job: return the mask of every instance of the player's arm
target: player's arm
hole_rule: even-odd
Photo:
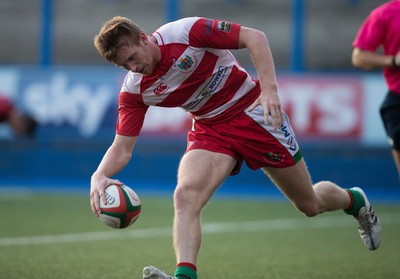
[[[268,123],[268,116],[271,115],[272,119],[272,124],[275,129],[279,129],[283,120],[280,101],[278,94],[274,63],[273,58],[268,41],[264,33],[258,30],[242,26],[239,35],[239,48],[247,48],[252,59],[254,65],[257,72],[261,87],[261,92],[260,96],[250,108],[250,111],[260,104],[264,107],[264,118],[266,123]]]
[[[100,214],[100,207],[99,198],[101,198],[105,204],[106,203],[106,199],[104,195],[104,191],[107,186],[114,184],[122,184],[120,181],[110,178],[117,174],[120,171],[127,165],[131,158],[133,150],[137,141],[137,137],[125,136],[119,135],[117,134],[112,144],[107,151],[104,156],[97,169],[93,174],[91,178],[90,203],[93,213],[96,215]]]
[[[375,52],[355,47],[353,50],[351,59],[353,66],[359,68],[367,70],[375,69],[379,68],[394,67],[393,62],[393,55],[388,55],[382,54]],[[396,65],[400,67],[400,52],[394,57]]]

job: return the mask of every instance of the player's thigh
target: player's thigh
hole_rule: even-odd
[[[264,171],[281,191],[285,196],[295,204],[299,206],[306,203],[314,202],[318,199],[314,191],[309,173],[306,165],[303,158],[300,161],[293,166],[285,168],[269,168],[267,167],[263,168]]]
[[[189,190],[200,192],[205,194],[205,196],[210,196],[226,178],[232,171],[236,164],[236,160],[232,157],[228,155],[200,149],[189,150],[182,158],[178,170],[178,183],[177,187],[183,187]]]

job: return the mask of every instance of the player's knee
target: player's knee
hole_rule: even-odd
[[[189,200],[187,192],[182,186],[177,186],[174,192],[174,201],[175,207],[180,208],[187,206],[188,202],[189,203],[188,199]]]
[[[201,207],[198,203],[196,197],[197,196],[196,191],[195,191],[189,187],[185,187],[184,185],[178,185],[175,190],[174,193],[174,202],[175,210],[178,211],[198,211],[202,208]]]
[[[312,203],[303,203],[305,204],[297,205],[297,209],[301,212],[307,217],[313,217],[319,214],[320,212],[319,208],[316,204]]]

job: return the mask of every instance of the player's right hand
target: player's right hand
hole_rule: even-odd
[[[108,204],[107,203],[104,191],[107,187],[111,185],[124,185],[120,181],[115,179],[111,179],[103,175],[94,173],[91,178],[90,197],[90,203],[92,212],[98,217],[100,213],[101,215],[100,202],[100,198],[104,204]]]

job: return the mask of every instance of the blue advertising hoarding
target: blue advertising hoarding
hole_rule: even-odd
[[[114,137],[117,112],[118,94],[126,72],[114,67],[72,67],[0,67],[0,94],[12,98],[18,107],[34,115],[40,125],[36,136],[33,140],[16,139],[4,132],[0,132],[0,174],[4,184],[30,184],[41,185],[64,182],[69,185],[83,185],[87,191],[91,176]],[[396,189],[399,182],[377,111],[386,89],[381,77],[373,75],[278,75],[283,108],[289,115],[314,180],[329,179],[344,185],[370,185],[375,188]],[[175,185],[176,171],[179,159],[185,150],[186,131],[190,128],[190,119],[186,113],[179,109],[152,108],[147,113],[142,133],[129,166],[119,175],[119,179],[133,183],[152,183],[171,190]],[[252,172],[244,166],[241,174],[228,180],[244,191],[246,187],[239,187],[244,183],[271,189],[271,184],[261,172]],[[3,123],[1,129],[7,129]]]

